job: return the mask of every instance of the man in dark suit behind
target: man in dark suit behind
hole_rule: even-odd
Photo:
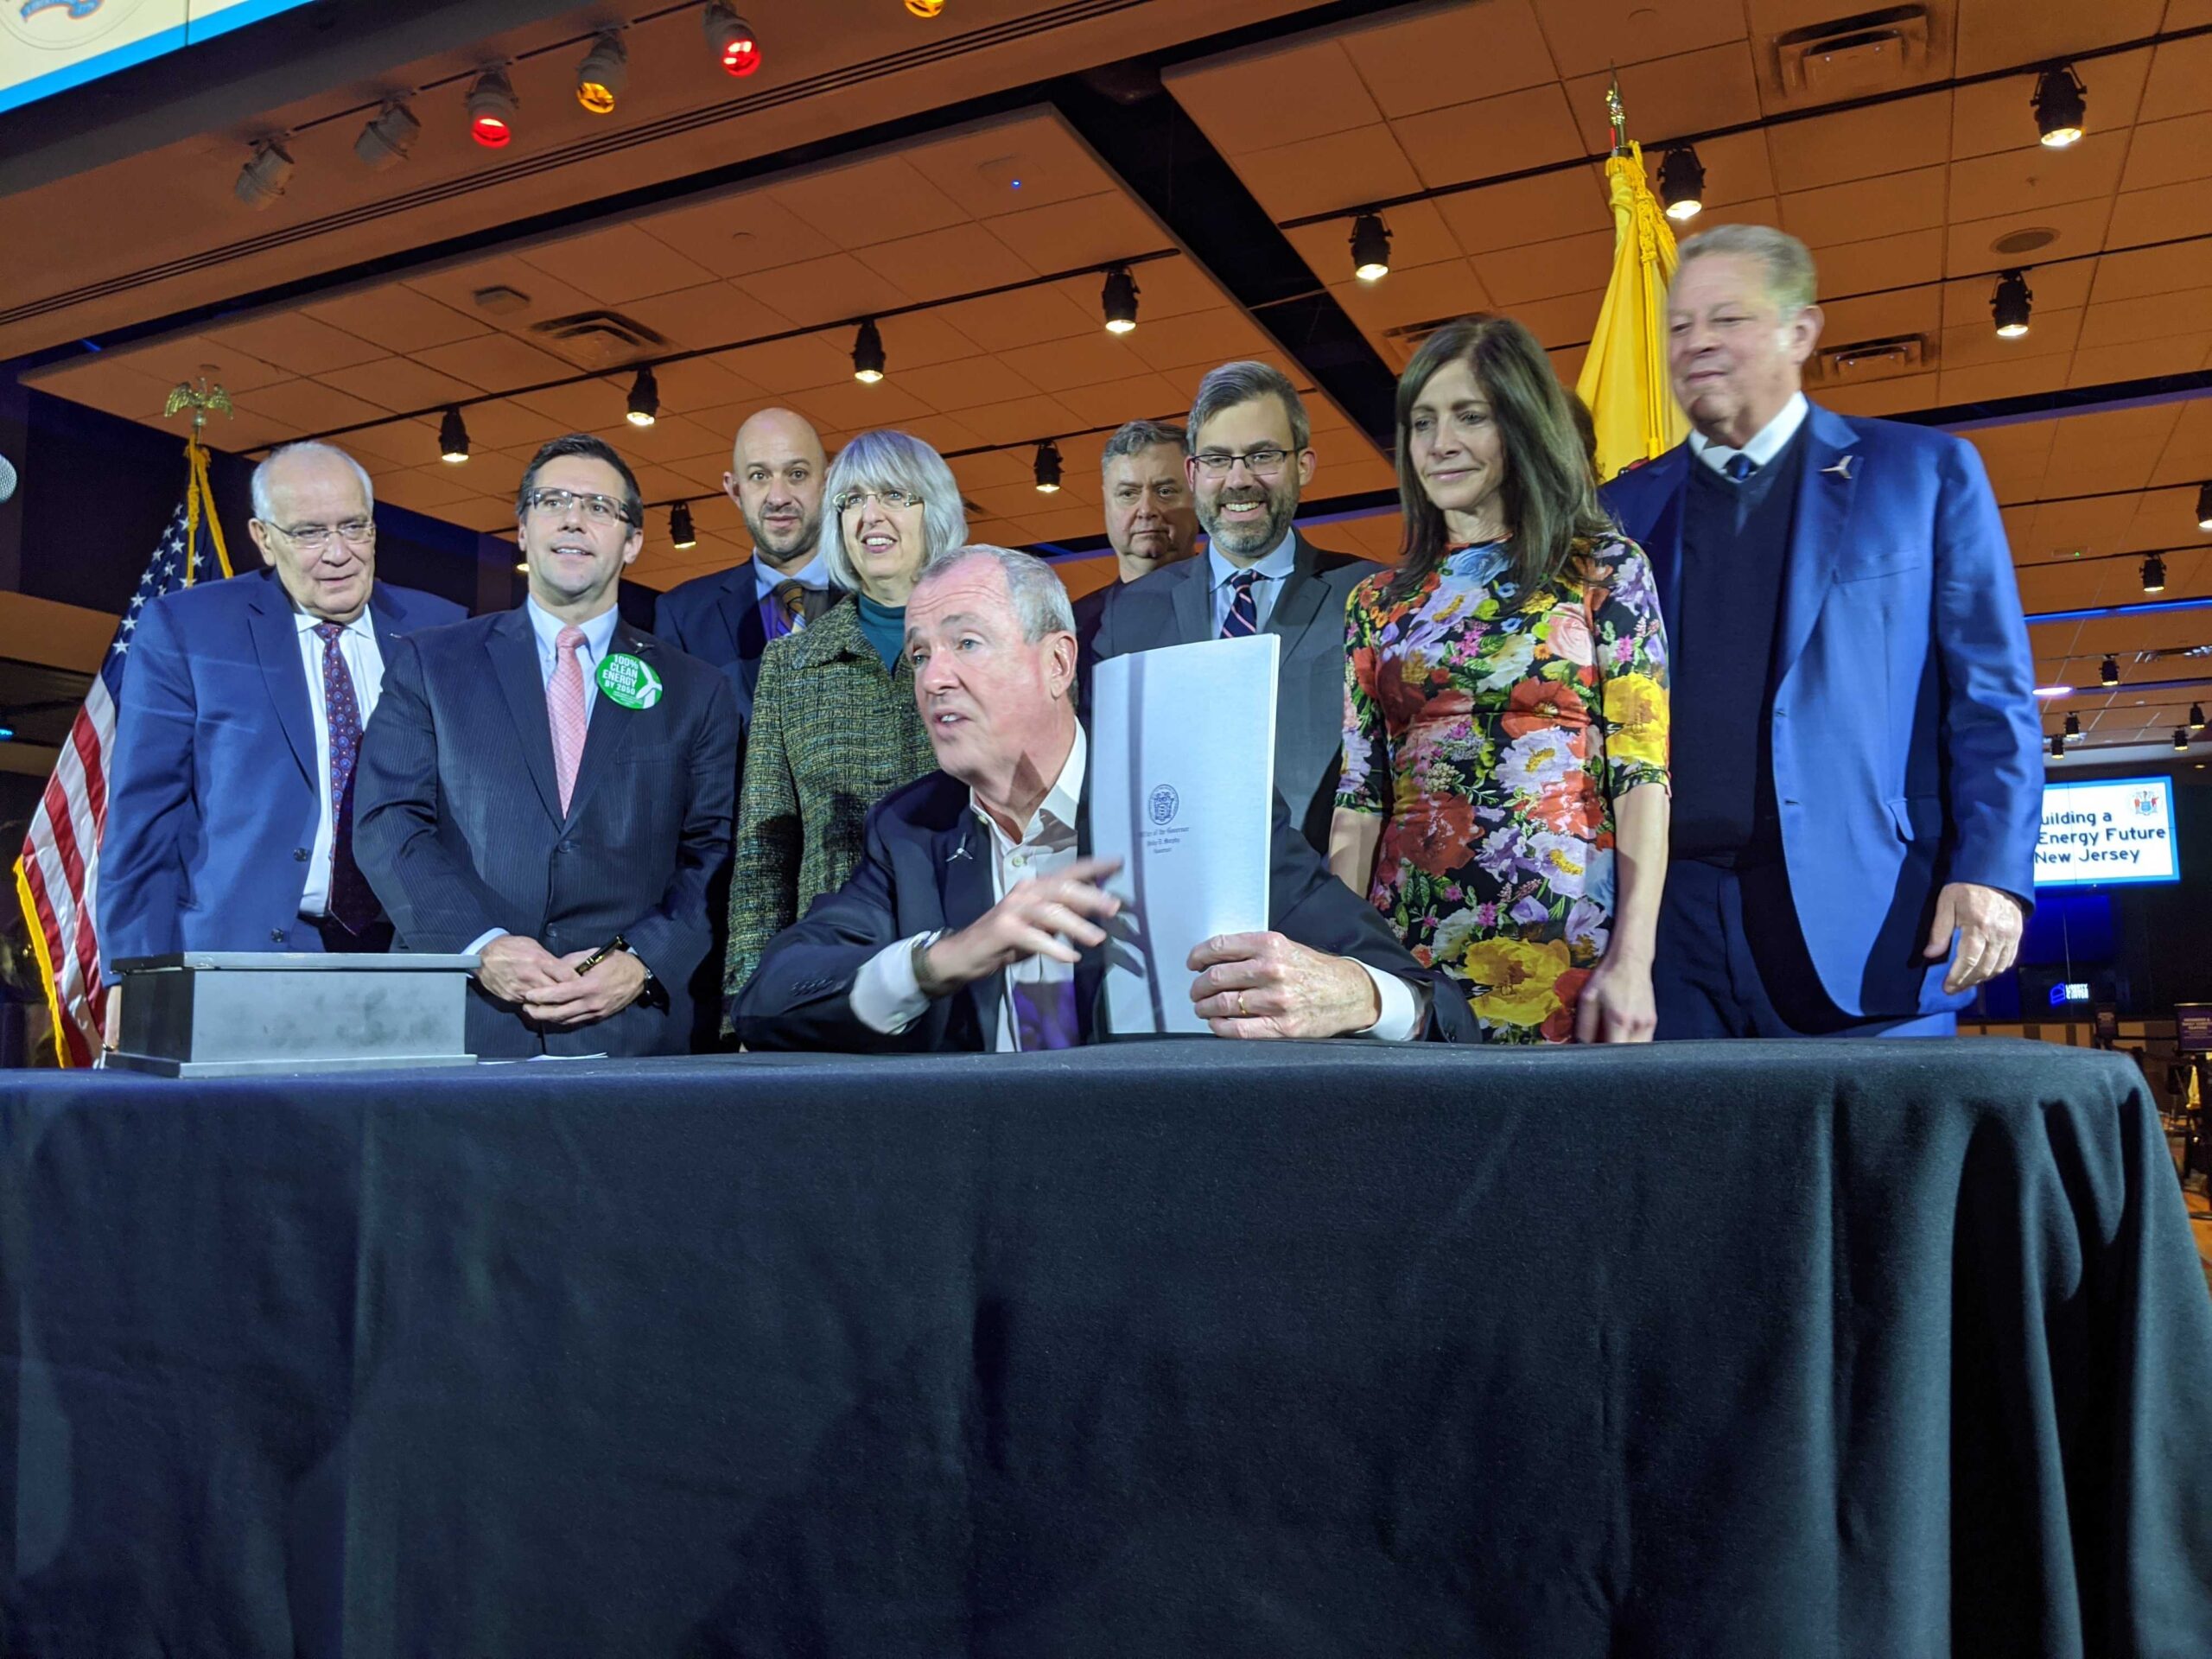
[[[1127,422],[1109,437],[1102,454],[1104,528],[1116,565],[1113,581],[1073,602],[1080,688],[1084,685],[1105,609],[1121,587],[1192,557],[1198,550],[1198,525],[1187,475],[1187,437],[1185,430],[1147,419]]]
[[[740,722],[749,723],[760,658],[769,640],[803,628],[838,596],[817,555],[827,463],[823,446],[811,424],[791,410],[772,408],[758,411],[741,424],[734,442],[732,469],[724,474],[723,489],[740,509],[753,543],[753,556],[730,569],[693,579],[662,594],[657,603],[653,632],[662,640],[721,670],[732,684]]]
[[[518,535],[529,569],[525,605],[402,641],[360,759],[359,846],[362,865],[392,916],[403,950],[480,953],[467,1019],[472,1049],[480,1055],[681,1052],[691,1045],[695,978],[709,952],[708,893],[729,857],[737,733],[728,684],[710,667],[627,626],[614,610],[620,575],[641,550],[643,510],[635,478],[612,448],[594,437],[567,436],[543,448],[518,490]]]
[[[1209,538],[1208,555],[1158,571],[1116,592],[1094,641],[1096,660],[1162,646],[1268,632],[1281,639],[1274,784],[1297,828],[1325,856],[1342,748],[1346,607],[1352,588],[1375,568],[1366,561],[1316,549],[1293,525],[1302,491],[1316,470],[1306,410],[1290,380],[1266,364],[1238,361],[1216,368],[1203,379],[1189,416],[1189,477],[1198,519]]]
[[[123,625],[130,643],[120,695],[98,893],[102,955],[107,963],[194,950],[383,951],[391,933],[355,860],[353,776],[362,726],[376,708],[385,676],[404,633],[465,615],[454,602],[375,580],[376,537],[371,481],[354,459],[325,444],[300,443],[276,449],[255,469],[251,534],[268,569],[164,594]]]
[[[1059,1048],[1095,1039],[1102,927],[1120,906],[1102,887],[1116,864],[1083,856],[1087,741],[1072,705],[1076,653],[1067,594],[1051,569],[1028,555],[975,546],[931,565],[908,601],[906,638],[920,710],[943,769],[889,796],[869,814],[863,861],[852,879],[777,938],[731,1010],[737,1036],[751,1048],[1001,1052]],[[1394,938],[1375,912],[1335,879],[1278,811],[1271,856],[1268,931],[1211,938],[1190,958],[1192,1001],[1218,1036],[1478,1039],[1464,996],[1445,994]]]

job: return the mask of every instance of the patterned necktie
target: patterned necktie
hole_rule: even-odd
[[[773,585],[765,608],[769,638],[773,639],[804,629],[804,587],[797,579],[785,578]]]
[[[549,718],[556,762],[560,802],[564,817],[569,810],[585,741],[587,720],[583,677],[578,652],[586,641],[582,629],[572,625],[563,627],[556,639],[556,664],[547,691]]]
[[[1745,454],[1738,453],[1728,459],[1723,465],[1723,473],[1733,482],[1740,484],[1758,470],[1758,464]]]
[[[314,625],[313,632],[322,642],[322,682],[330,759],[329,772],[333,853],[326,912],[353,933],[360,934],[374,924],[379,913],[378,901],[357,863],[352,849],[353,781],[359,751],[362,727],[356,689],[340,646],[345,625],[326,621]]]
[[[1242,569],[1230,577],[1230,585],[1234,591],[1230,605],[1224,618],[1219,638],[1232,639],[1253,636],[1259,631],[1254,585],[1258,578],[1255,571]]]

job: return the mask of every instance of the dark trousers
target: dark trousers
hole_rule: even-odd
[[[1777,861],[1732,868],[1688,859],[1669,865],[1656,935],[1654,976],[1658,1040],[1752,1037],[1857,1036],[1908,1037],[1955,1035],[1954,1014],[1867,1019],[1842,1014],[1824,992],[1799,931],[1786,871]]]

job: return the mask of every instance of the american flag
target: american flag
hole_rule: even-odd
[[[29,828],[16,869],[18,893],[43,972],[54,1025],[57,1057],[64,1065],[89,1066],[100,1051],[108,1001],[101,979],[96,915],[99,849],[106,818],[109,763],[114,741],[117,699],[133,634],[144,607],[164,593],[222,575],[207,533],[195,534],[194,481],[163,532],[72,727]]]

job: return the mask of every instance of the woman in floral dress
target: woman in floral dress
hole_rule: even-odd
[[[1568,397],[1536,340],[1511,319],[1480,315],[1448,324],[1425,340],[1397,390],[1398,474],[1406,531],[1400,566],[1363,581],[1349,602],[1344,757],[1330,848],[1332,869],[1382,912],[1415,956],[1457,981],[1491,1041],[1648,1041],[1655,1022],[1650,959],[1665,864],[1669,806],[1667,659],[1658,602],[1646,558],[1602,513]]]

